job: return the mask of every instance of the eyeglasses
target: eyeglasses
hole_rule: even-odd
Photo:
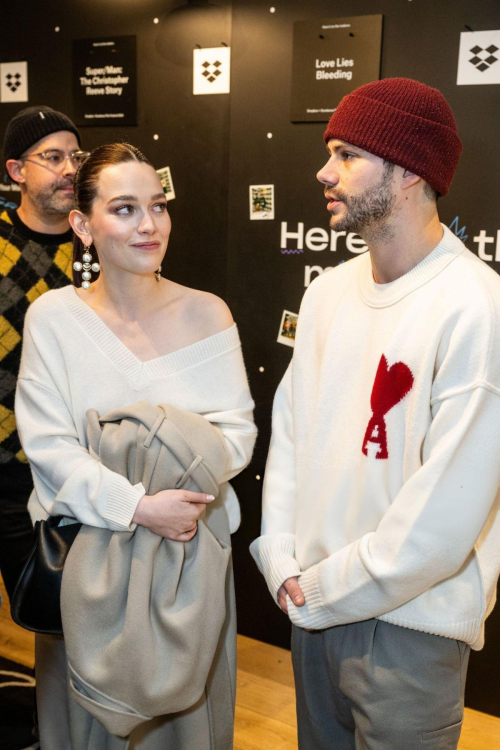
[[[55,168],[61,168],[68,158],[74,167],[78,168],[91,152],[79,150],[74,151],[69,154],[65,154],[64,152],[57,149],[52,149],[47,151],[31,154],[20,158],[26,161],[35,156],[39,156],[46,164]]]

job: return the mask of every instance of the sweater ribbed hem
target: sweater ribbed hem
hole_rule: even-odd
[[[141,498],[146,494],[144,486],[141,483],[131,486],[125,478],[117,475],[117,481],[108,490],[106,508],[102,516],[106,521],[109,529],[116,531],[134,531],[138,525],[131,522]]]
[[[358,287],[360,295],[364,302],[371,307],[380,308],[390,306],[398,302],[403,298],[432,279],[462,253],[466,250],[462,242],[453,234],[449,228],[442,224],[444,232],[442,239],[432,252],[427,255],[421,262],[401,277],[392,282],[384,284],[378,284],[374,281],[373,276],[370,256],[367,252],[360,266],[358,281]]]
[[[277,603],[277,593],[284,581],[291,577],[301,575],[300,567],[294,556],[295,552],[295,535],[283,533],[278,535],[260,536],[250,546],[250,551],[266,581],[273,600]]]
[[[241,346],[236,323],[227,329],[181,349],[145,362],[138,359],[105,324],[93,309],[81,299],[73,286],[69,285],[60,290],[62,299],[85,332],[115,366],[124,375],[135,390],[142,389],[154,381],[204,362]]]
[[[461,622],[436,623],[424,621],[417,621],[409,620],[397,616],[392,613],[389,613],[376,618],[382,621],[409,629],[458,640],[467,643],[473,650],[480,650],[484,645],[484,625],[479,618]]]
[[[305,604],[299,607],[295,605],[288,595],[287,602],[289,618],[293,624],[306,629],[320,630],[339,624],[332,614],[324,605],[318,583],[318,566],[314,565],[299,577],[298,583],[305,597]]]
[[[304,629],[321,630],[338,625],[350,624],[343,622],[339,622],[324,604],[318,585],[318,566],[314,565],[299,577],[298,583],[303,592],[306,604],[298,608],[287,595],[287,602],[289,617],[293,624]],[[425,621],[415,621],[399,617],[393,613],[377,616],[377,619],[398,626],[438,636],[450,638],[465,642],[474,650],[480,650],[484,645],[484,623],[478,618],[461,622],[436,623]]]

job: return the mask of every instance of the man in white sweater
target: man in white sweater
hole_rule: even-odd
[[[365,85],[343,99],[324,133],[330,159],[318,175],[328,201],[332,229],[360,233],[370,251],[317,278],[307,291],[301,307],[293,359],[275,395],[273,432],[264,485],[262,534],[250,548],[274,598],[293,623],[292,644],[301,750],[411,750],[422,747],[449,750],[457,747],[462,722],[464,685],[470,647],[480,650],[484,641],[484,621],[493,608],[500,565],[499,461],[500,449],[500,279],[439,221],[435,198],[448,192],[462,150],[451,108],[439,91],[409,79],[387,79]]]

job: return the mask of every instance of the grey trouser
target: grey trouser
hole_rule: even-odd
[[[470,648],[463,642],[408,629],[374,619],[366,621],[309,632],[294,626],[292,634],[292,655],[296,687],[299,745],[300,750],[427,750],[456,750],[462,725],[465,681]]]

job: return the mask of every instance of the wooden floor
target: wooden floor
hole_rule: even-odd
[[[297,740],[295,710],[295,697],[290,652],[243,636],[238,636],[238,678],[234,750],[297,750]],[[5,603],[0,609],[0,655],[28,666],[34,666],[33,634],[16,626],[10,618],[3,582],[0,577],[0,590]],[[466,708],[459,750],[500,750],[500,719]]]

